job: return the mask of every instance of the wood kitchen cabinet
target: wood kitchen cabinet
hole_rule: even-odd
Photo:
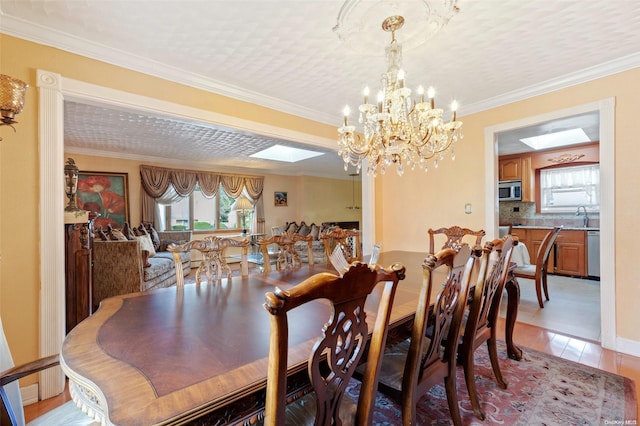
[[[531,155],[512,155],[508,156],[503,156],[499,158],[499,181],[520,180],[522,184],[522,202],[531,202],[535,201],[535,181],[532,166]]]
[[[516,180],[521,180],[522,176],[522,168],[521,161],[520,157],[513,158],[499,159],[499,181]]]
[[[548,272],[554,274],[581,277],[587,277],[586,263],[586,231],[582,230],[572,230],[562,229],[558,236],[550,254]],[[551,230],[548,228],[512,228],[511,234],[518,237],[519,241],[523,242],[526,246],[530,255],[532,264],[535,264],[537,253],[545,236]]]
[[[555,248],[556,252],[554,273],[564,275],[583,277],[587,276],[586,263],[586,231],[580,230],[562,230],[559,234],[555,243]]]

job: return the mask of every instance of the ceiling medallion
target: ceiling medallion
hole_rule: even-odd
[[[429,160],[433,160],[434,167],[438,167],[438,161],[444,158],[444,153],[449,151],[454,159],[453,146],[457,140],[462,138],[461,130],[462,122],[456,120],[457,101],[451,104],[451,119],[447,123],[443,118],[443,110],[435,107],[435,91],[431,86],[427,91],[428,100],[425,102],[425,91],[422,86],[417,87],[417,97],[411,97],[412,92],[405,84],[405,71],[401,68],[402,56],[402,45],[396,41],[395,32],[401,28],[405,21],[404,16],[392,15],[383,20],[382,29],[391,33],[391,41],[385,50],[388,68],[381,78],[381,88],[377,96],[377,105],[369,102],[369,90],[366,86],[363,93],[365,102],[359,106],[359,123],[363,125],[362,132],[356,132],[356,126],[349,124],[350,108],[345,106],[343,126],[339,127],[338,152],[342,157],[345,164],[345,171],[350,164],[356,167],[356,172],[360,171],[362,162],[366,160],[368,175],[376,176],[378,172],[384,174],[389,166],[394,165],[399,176],[403,175],[406,166],[413,170],[417,166],[426,171]]]
[[[400,1],[380,0],[346,0],[340,10],[337,18],[337,22],[333,30],[338,36],[344,45],[360,55],[373,55],[380,56],[383,52],[379,49],[387,40],[386,35],[379,31],[379,24],[386,18],[392,16],[411,17],[410,21],[404,23],[402,34],[402,43],[405,51],[409,51],[423,44],[439,32],[458,11],[457,0],[404,0]]]

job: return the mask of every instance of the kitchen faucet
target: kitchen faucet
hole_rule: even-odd
[[[577,209],[575,216],[580,216],[580,209],[583,209],[584,213],[583,223],[583,227],[585,227],[586,228],[588,224],[588,216],[587,211],[585,206],[579,206]]]

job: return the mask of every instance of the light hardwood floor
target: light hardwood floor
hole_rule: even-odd
[[[638,387],[640,382],[640,358],[627,355],[601,348],[599,343],[584,339],[573,337],[550,331],[546,329],[528,324],[517,322],[514,334],[515,342],[526,351],[526,348],[549,354],[631,378],[636,382],[636,394],[640,395]],[[25,407],[25,415],[27,422],[62,404],[71,399],[67,391],[59,396],[43,401]],[[504,336],[504,320],[500,317],[498,325],[498,336]]]
[[[550,300],[544,303],[544,310],[539,307],[535,293],[535,287],[533,279],[518,278],[520,289],[520,300],[518,311],[517,321],[548,329],[565,335],[598,342],[601,340],[600,313],[600,281],[581,279],[555,275],[548,275],[548,285]],[[505,317],[507,304],[505,292],[501,305],[501,316]]]

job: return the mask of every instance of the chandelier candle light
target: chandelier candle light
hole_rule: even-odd
[[[382,24],[382,29],[387,32],[391,32],[391,42],[385,50],[388,67],[381,80],[382,88],[377,95],[377,105],[369,103],[369,87],[364,88],[364,103],[359,106],[359,123],[363,124],[362,134],[356,132],[356,126],[349,124],[350,108],[345,106],[343,125],[339,128],[338,153],[343,157],[346,171],[349,165],[355,166],[358,173],[364,160],[368,162],[367,173],[371,176],[376,176],[379,170],[383,175],[388,167],[395,163],[398,175],[402,176],[406,166],[413,170],[416,166],[427,171],[427,162],[433,158],[434,167],[438,167],[438,161],[443,160],[445,151],[450,151],[452,159],[455,159],[453,146],[457,140],[463,137],[461,130],[462,122],[456,120],[457,101],[451,104],[451,119],[447,124],[443,119],[443,110],[435,107],[435,90],[430,86],[426,93],[429,100],[425,101],[425,92],[422,86],[417,87],[417,98],[413,99],[409,88],[405,86],[405,71],[401,68],[402,56],[402,47],[395,37],[395,32],[404,25],[404,17],[396,15],[386,18]]]

